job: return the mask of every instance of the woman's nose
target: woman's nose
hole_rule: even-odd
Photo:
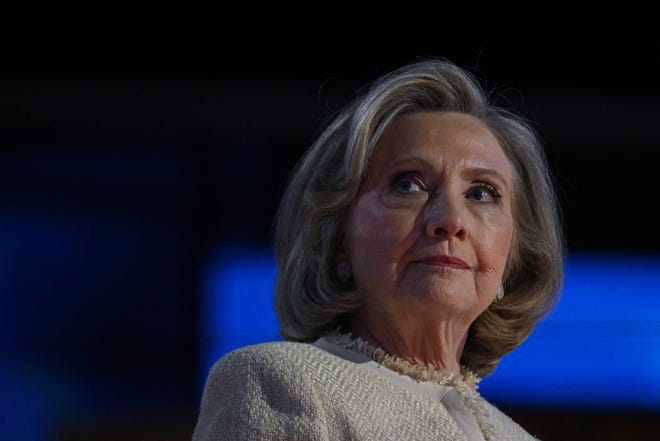
[[[426,234],[431,237],[435,237],[448,240],[453,237],[455,237],[460,240],[465,240],[468,236],[465,219],[464,207],[462,203],[462,196],[460,199],[456,196],[453,197],[446,194],[439,194],[429,201],[427,207]]]

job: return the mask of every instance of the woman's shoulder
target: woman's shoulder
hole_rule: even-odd
[[[244,346],[230,351],[215,362],[206,380],[199,418],[194,439],[247,439],[285,439],[290,431],[301,434],[301,439],[322,439],[315,433],[327,426],[319,420],[321,414],[316,410],[323,406],[322,395],[315,393],[319,384],[312,369],[307,368],[306,360],[315,360],[319,358],[319,350],[311,344],[277,341]]]
[[[266,367],[270,371],[312,363],[325,357],[326,352],[309,343],[285,341],[269,341],[245,346],[234,349],[222,356],[212,367],[212,371],[220,370],[233,369],[244,371]]]
[[[281,358],[285,359],[300,354],[304,354],[318,350],[313,345],[309,343],[286,341],[268,341],[244,346],[231,350],[221,357],[218,361],[231,360],[259,361],[264,359]]]

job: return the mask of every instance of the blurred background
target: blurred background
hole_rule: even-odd
[[[482,392],[543,440],[599,439],[604,440],[657,439],[660,427],[660,249],[656,191],[660,154],[660,103],[657,24],[646,14],[580,17],[541,10],[510,15],[399,14],[387,20],[356,13],[353,19],[314,12],[304,18],[282,12],[282,19],[261,10],[259,15],[201,14],[197,17],[144,15],[77,10],[85,19],[54,19],[47,10],[20,23],[6,15],[0,57],[0,440],[33,441],[114,440],[186,440],[192,435],[204,378],[212,361],[235,346],[278,338],[269,297],[274,271],[270,250],[272,217],[288,174],[325,122],[371,80],[400,65],[424,57],[443,56],[475,72],[499,100],[530,119],[544,141],[560,193],[569,252],[566,287],[558,307],[516,354],[506,358],[493,376],[483,381]]]

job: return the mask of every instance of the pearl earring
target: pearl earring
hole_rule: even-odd
[[[498,302],[500,299],[501,301],[504,296],[504,289],[502,285],[499,286],[497,294],[497,298]]]

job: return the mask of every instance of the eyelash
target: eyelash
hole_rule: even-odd
[[[427,186],[423,179],[415,172],[405,172],[396,175],[392,180],[392,184],[391,185],[393,190],[403,195],[407,195],[411,193],[399,188],[399,184],[404,181],[410,181],[418,186],[423,191],[428,191]],[[501,200],[502,196],[498,189],[492,185],[483,182],[479,182],[474,186],[470,188],[466,194],[466,196],[468,195],[476,190],[482,190],[486,192],[491,196],[495,203],[499,204]]]
[[[409,181],[417,185],[422,191],[426,191],[426,185],[422,179],[416,173],[412,172],[405,172],[396,175],[392,180],[391,186],[393,190],[402,194],[410,194],[410,192],[403,191],[399,186],[400,183],[404,181]]]
[[[480,183],[473,187],[468,191],[468,194],[476,190],[483,190],[487,192],[492,197],[495,202],[499,204],[501,200],[502,196],[500,192],[493,186],[489,184],[485,183]]]

